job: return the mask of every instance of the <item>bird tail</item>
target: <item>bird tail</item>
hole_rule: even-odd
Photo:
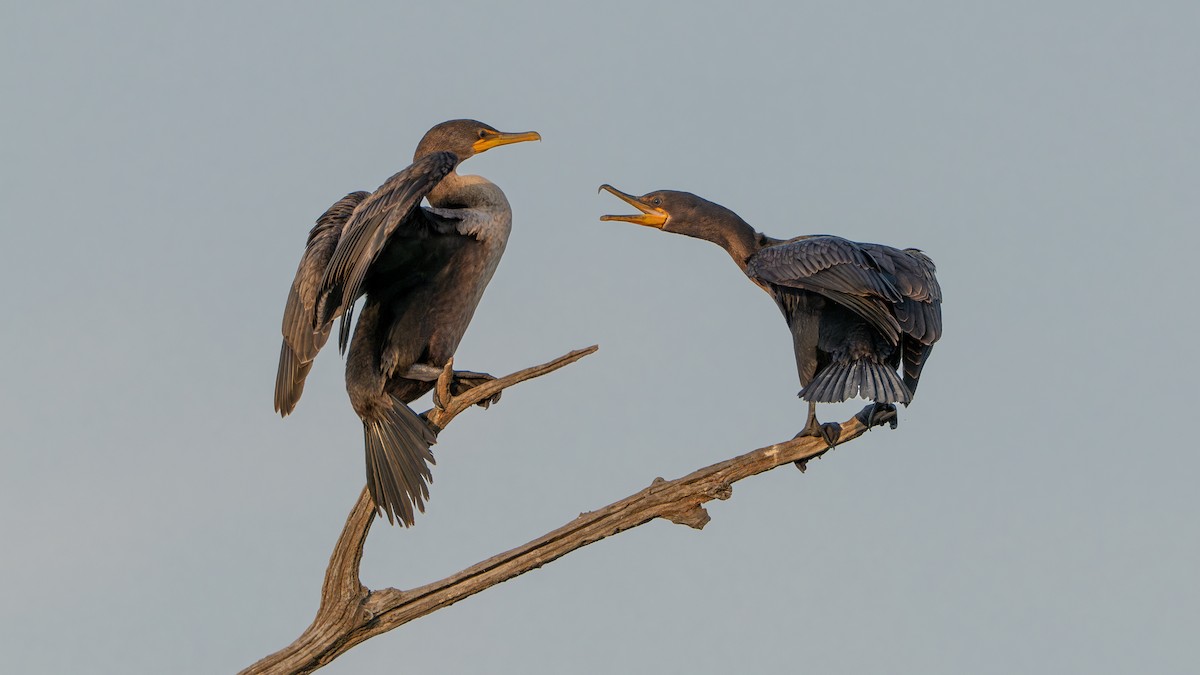
[[[433,479],[429,468],[435,461],[430,448],[436,441],[436,435],[432,427],[403,402],[391,396],[386,396],[390,405],[381,408],[380,413],[371,419],[364,418],[367,484],[377,510],[393,524],[398,520],[405,526],[413,526],[415,511],[424,511],[424,503],[429,497],[428,485]]]
[[[841,402],[858,395],[879,403],[908,403],[911,399],[911,392],[901,380],[895,369],[883,364],[863,359],[831,363],[819,371],[810,383],[801,390],[800,397],[811,402]]]

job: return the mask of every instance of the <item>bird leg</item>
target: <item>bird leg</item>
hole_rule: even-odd
[[[444,410],[446,405],[450,402],[452,395],[450,391],[450,383],[453,377],[453,357],[450,357],[438,375],[433,393],[433,402],[435,407]]]
[[[896,405],[889,403],[880,403],[876,402],[867,406],[855,416],[863,425],[869,429],[875,426],[880,426],[884,424],[889,424],[891,429],[896,429],[898,425],[898,415]]]
[[[444,368],[428,364],[418,363],[412,365],[402,373],[398,375],[406,379],[424,382],[436,382],[443,373]]]
[[[816,403],[810,401],[807,421],[803,430],[797,434],[795,438],[810,436],[824,439],[830,449],[836,445],[841,433],[841,425],[837,423],[818,423],[816,416]],[[806,461],[798,460],[794,464],[803,472],[806,468]]]

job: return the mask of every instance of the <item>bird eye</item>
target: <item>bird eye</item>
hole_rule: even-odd
[[[487,130],[483,129],[478,130],[478,136],[481,140],[487,136]]]
[[[661,198],[656,197],[652,200],[652,204],[656,206],[662,205],[661,204]]]

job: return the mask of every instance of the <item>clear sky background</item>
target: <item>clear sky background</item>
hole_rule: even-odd
[[[928,251],[945,292],[945,333],[897,430],[880,429],[798,472],[788,466],[738,484],[702,532],[658,521],[602,542],[357,647],[322,672],[501,673],[1184,673],[1196,668],[1200,602],[1193,389],[1197,381],[1194,272],[1200,195],[1200,6],[1192,2],[836,3],[307,3],[11,3],[0,9],[1,276],[7,317],[0,325],[0,670],[16,673],[215,673],[235,671],[292,641],[312,621],[330,549],[364,481],[361,424],[348,404],[337,350],[322,353],[295,415],[282,422],[271,408],[283,302],[310,225],[338,197],[379,183],[407,164],[422,133],[445,118],[474,117],[507,131],[539,130],[545,141],[497,149],[463,166],[500,184],[514,205],[514,236],[457,356],[459,367],[503,374],[597,342],[602,350],[565,370],[507,391],[498,407],[464,413],[440,438],[429,509],[412,530],[377,525],[366,546],[365,583],[408,588],[440,578],[650,484],[793,435],[805,421],[787,330],[776,308],[714,245],[597,218],[627,208],[595,188],[604,181],[634,193],[684,188],[726,205],[773,237],[821,232]],[[845,419],[863,403],[822,407],[823,419]]]

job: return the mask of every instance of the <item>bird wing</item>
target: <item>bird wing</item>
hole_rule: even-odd
[[[902,300],[893,306],[893,311],[904,335],[901,342],[905,383],[911,393],[915,393],[922,368],[932,349],[933,344],[940,339],[942,332],[942,293],[935,275],[936,269],[931,259],[919,249],[900,249],[874,244],[862,244],[865,250],[895,281],[895,285],[902,295]]]
[[[901,325],[891,311],[893,305],[902,301],[904,297],[893,276],[882,270],[878,262],[860,244],[827,234],[794,239],[761,250],[748,260],[746,272],[751,278],[781,287],[801,289],[817,293],[846,307],[870,323],[895,344],[901,339]]]
[[[354,209],[368,197],[369,193],[360,191],[347,194],[320,216],[308,236],[307,242],[286,302],[282,325],[283,339],[278,367],[274,402],[275,410],[285,416],[293,411],[302,393],[305,379],[318,352],[328,339],[332,320],[319,325],[314,322],[318,293],[318,287],[345,227]]]
[[[936,269],[931,259],[919,249],[899,249],[876,244],[860,244],[865,251],[893,281],[895,286],[902,296],[902,300],[894,305],[894,312],[903,333],[924,345],[931,345],[940,338],[942,330],[941,307],[942,293],[935,275]]]
[[[421,227],[425,220],[412,218],[421,201],[458,164],[457,156],[450,152],[436,152],[422,157],[387,180],[354,211],[332,256],[319,285],[316,313],[319,322],[330,321],[340,313],[342,321],[339,332],[339,349],[344,352],[348,343],[353,304],[361,294],[363,283],[368,271],[393,234],[406,226]]]

